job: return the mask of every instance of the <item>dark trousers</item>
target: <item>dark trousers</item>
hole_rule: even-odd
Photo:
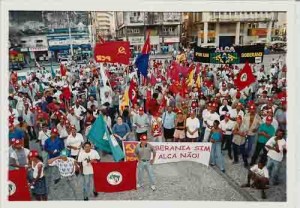
[[[234,159],[235,162],[238,162],[239,160],[239,154],[241,154],[243,159],[244,163],[248,165],[248,163],[245,150],[245,144],[239,145],[238,145],[234,143],[232,143],[233,147]]]
[[[262,149],[263,149],[263,153],[262,158],[266,159],[267,155],[267,150],[263,147],[265,147],[265,144],[257,142],[256,148],[253,156],[251,160],[251,165],[256,164],[256,161]]]
[[[225,143],[225,149],[228,150],[228,156],[230,156],[231,158],[232,152],[232,137],[234,136],[230,135],[224,135],[222,142],[222,147],[223,149]]]
[[[136,133],[137,142],[138,141],[140,141],[140,137],[143,135],[147,135],[147,131],[146,132],[138,133]]]
[[[204,137],[206,127],[201,127],[200,137],[199,138],[199,142],[202,142]]]
[[[168,140],[166,139],[171,139],[173,142],[174,136],[175,128],[169,129],[164,128],[164,137],[166,142]]]
[[[35,132],[33,128],[34,127],[28,126],[27,129],[30,139],[31,140],[33,140],[37,139],[36,133]]]

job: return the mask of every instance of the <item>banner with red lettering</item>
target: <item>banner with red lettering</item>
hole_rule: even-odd
[[[130,47],[130,43],[125,41],[108,41],[110,42],[101,43],[97,43],[95,46],[94,52],[95,60],[98,62],[115,63],[119,63],[128,65],[129,64],[129,60],[131,56]]]
[[[201,143],[179,143],[161,142],[163,143],[155,142],[148,142],[153,146],[156,151],[156,155],[155,164],[159,164],[175,162],[187,161],[191,161],[203,164],[207,166],[209,165],[210,156],[211,148],[211,143],[207,142]],[[138,159],[135,155],[135,149],[139,142],[133,141],[123,141],[123,148],[125,155],[125,161],[133,161]]]

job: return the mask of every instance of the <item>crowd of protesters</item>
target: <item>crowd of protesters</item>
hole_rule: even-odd
[[[12,72],[9,88],[9,161],[10,169],[25,167],[28,171],[28,179],[33,194],[37,200],[47,200],[48,188],[49,184],[63,183],[70,187],[76,199],[88,200],[92,192],[92,177],[93,171],[91,163],[101,161],[99,151],[94,150],[87,137],[88,132],[97,117],[101,114],[121,147],[123,141],[138,140],[146,135],[151,142],[212,142],[210,165],[219,167],[222,172],[226,173],[225,156],[232,160],[232,165],[239,164],[241,156],[244,167],[249,169],[248,180],[244,187],[252,186],[263,190],[262,197],[266,198],[265,190],[268,186],[280,183],[279,169],[284,158],[286,147],[286,70],[284,56],[279,56],[268,65],[258,64],[250,64],[257,81],[240,91],[234,83],[234,79],[244,65],[214,64],[196,64],[189,60],[151,60],[148,79],[138,74],[134,66],[127,66],[115,64],[99,64],[92,61],[81,66],[74,63],[60,67],[66,70],[65,77],[58,71],[48,71],[42,67],[33,72],[24,81],[18,81],[16,72]],[[192,80],[180,73],[176,85],[169,74],[175,61],[181,66],[194,69]],[[123,105],[127,90],[133,80],[137,86],[135,93],[130,92],[130,102]],[[76,178],[81,173],[84,177],[84,184],[80,194]],[[121,79],[117,79],[112,71],[122,74]],[[50,180],[45,180],[45,168],[50,176]],[[40,145],[37,149],[30,148],[34,142]],[[185,82],[189,84],[183,89]],[[54,165],[59,171],[55,172]]]

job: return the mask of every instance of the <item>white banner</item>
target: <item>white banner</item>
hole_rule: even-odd
[[[156,151],[156,155],[155,164],[159,164],[175,162],[187,161],[191,161],[203,164],[207,166],[209,165],[210,156],[211,148],[211,143],[184,143],[162,142],[163,143],[156,142],[149,142],[153,146]],[[132,161],[137,159],[134,155],[134,150],[139,143],[135,141],[124,141],[123,146],[124,152],[126,156],[125,159],[127,161]]]

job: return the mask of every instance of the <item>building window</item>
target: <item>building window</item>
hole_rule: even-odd
[[[22,44],[24,44],[28,41],[23,41],[25,40],[21,41]]]
[[[43,43],[43,40],[37,40],[34,42],[39,43]]]

